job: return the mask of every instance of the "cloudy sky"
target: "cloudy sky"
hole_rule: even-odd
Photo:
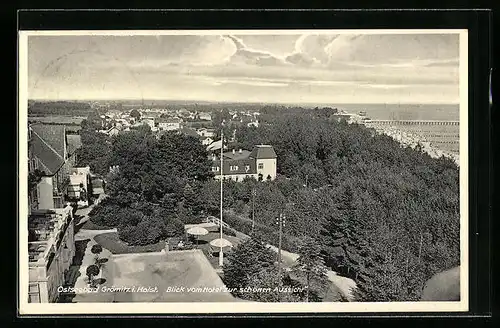
[[[459,34],[403,34],[383,35],[326,34],[309,35],[173,35],[153,36],[30,36],[28,40],[28,91],[30,99],[154,99],[294,103],[430,103],[451,104],[459,102]]]

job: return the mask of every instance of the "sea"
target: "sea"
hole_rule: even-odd
[[[416,121],[459,121],[460,113],[460,108],[458,104],[441,105],[431,104],[340,104],[342,105],[333,106],[349,113],[357,114],[361,111],[365,112],[367,117],[373,120]],[[459,155],[459,139],[460,129],[459,125],[429,125],[424,123],[415,125],[400,124],[393,122],[392,127],[416,137],[417,139],[429,142],[433,148],[455,155]]]
[[[366,116],[375,120],[432,120],[455,121],[459,121],[460,111],[459,104],[340,104],[332,106],[350,113],[358,113],[362,111],[366,112]]]

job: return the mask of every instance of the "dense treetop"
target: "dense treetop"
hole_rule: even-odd
[[[224,182],[224,221],[245,234],[252,234],[252,217],[255,218],[255,238],[275,246],[277,240],[276,217],[282,212],[286,217],[283,240],[284,249],[295,252],[305,251],[314,261],[355,280],[358,286],[357,299],[369,301],[414,301],[419,299],[424,282],[434,274],[459,264],[460,239],[459,210],[459,168],[447,158],[433,159],[419,149],[405,148],[392,139],[363,126],[330,119],[337,111],[331,108],[306,109],[262,106],[259,127],[225,123],[228,135],[235,131],[235,140],[229,147],[250,149],[256,144],[272,144],[278,156],[278,177],[275,181],[259,183],[251,178],[240,183]],[[211,179],[210,164],[206,151],[197,139],[170,132],[157,140],[149,131],[131,131],[109,139],[94,136],[82,137],[82,141],[98,146],[82,150],[93,169],[98,170],[100,163],[119,166],[119,171],[109,178],[109,200],[96,207],[91,219],[97,223],[119,228],[120,237],[127,242],[139,244],[152,243],[182,231],[182,223],[198,222],[206,214],[219,215],[219,184]],[[321,261],[312,250],[299,245],[311,237],[320,249]],[[227,118],[228,110],[214,116],[214,127],[220,127],[222,120]],[[258,278],[267,277],[268,271],[259,271]]]
[[[56,101],[29,101],[28,114],[65,115],[69,115],[78,116],[80,115],[85,116],[89,115],[92,111],[91,107],[88,103],[84,102],[57,101]]]

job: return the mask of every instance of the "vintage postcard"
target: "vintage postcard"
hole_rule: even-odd
[[[158,30],[150,31],[19,31],[19,314],[113,314],[266,313],[455,312],[468,310],[468,272],[467,30]]]

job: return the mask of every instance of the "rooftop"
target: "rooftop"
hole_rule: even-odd
[[[185,133],[184,134],[198,138],[199,138],[199,136],[197,132],[196,131],[196,130],[189,128],[182,128],[178,131],[181,133]]]
[[[32,130],[32,153],[39,161],[41,165],[41,170],[45,172],[48,176],[54,175],[65,162],[65,127],[60,125],[34,124],[31,126]]]
[[[233,151],[225,152],[223,154],[225,158],[227,158],[235,160],[240,160],[249,158],[249,156],[251,153],[250,151],[246,150],[241,150],[241,153],[240,150],[235,150],[233,154]]]
[[[277,156],[274,150],[274,148],[270,145],[256,145],[250,154],[249,157],[257,159],[273,159],[277,158]]]
[[[81,137],[80,135],[76,134],[69,134],[66,136],[67,140],[67,152],[69,155],[73,154],[76,150],[82,146]]]
[[[161,117],[156,121],[159,123],[181,123],[181,120],[179,118],[173,117]]]

